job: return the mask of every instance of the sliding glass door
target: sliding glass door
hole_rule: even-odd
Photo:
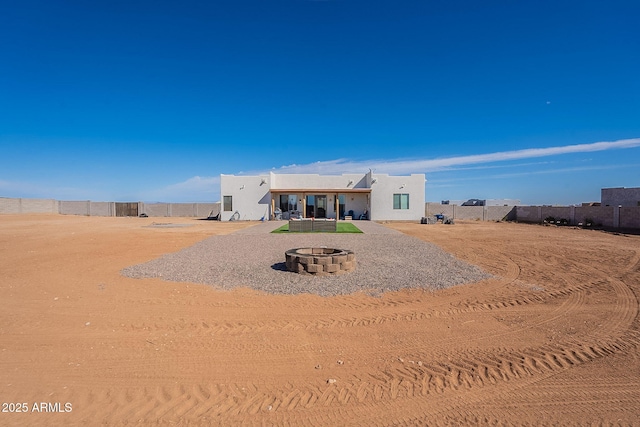
[[[327,195],[306,195],[306,218],[326,218],[327,210]]]

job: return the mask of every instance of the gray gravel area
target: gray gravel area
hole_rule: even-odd
[[[375,295],[385,292],[408,288],[442,289],[461,284],[479,281],[491,276],[479,268],[459,260],[434,245],[369,221],[354,222],[365,234],[306,233],[293,235],[269,233],[285,222],[266,222],[225,236],[214,236],[178,252],[165,255],[155,260],[121,270],[123,275],[134,278],[148,278],[159,277],[169,281],[198,283],[210,285],[226,290],[238,287],[244,287],[275,294],[289,294],[310,293],[326,296],[346,294],[362,291]],[[284,253],[288,249],[320,246],[352,250],[356,253],[357,266],[355,271],[337,276],[327,277],[306,276],[286,271]]]

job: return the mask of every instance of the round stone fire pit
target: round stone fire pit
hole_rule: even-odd
[[[321,276],[336,275],[354,270],[356,265],[355,255],[353,251],[349,250],[321,247],[316,248],[303,248],[291,249],[285,252],[286,262],[286,267],[290,271],[302,274]]]

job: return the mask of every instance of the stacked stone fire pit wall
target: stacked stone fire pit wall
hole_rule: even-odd
[[[321,276],[336,275],[355,270],[356,262],[354,251],[348,250],[330,248],[300,248],[289,250],[285,252],[287,270],[301,274]]]

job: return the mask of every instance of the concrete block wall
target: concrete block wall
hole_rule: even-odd
[[[564,219],[571,220],[571,208],[567,206],[541,206],[541,221],[549,217],[553,217],[557,220]]]
[[[487,206],[483,207],[473,206],[467,207],[434,203],[425,203],[425,217],[441,213],[453,219],[485,220],[490,221],[507,219],[521,222],[540,223],[547,217],[551,216],[557,219],[563,218],[569,220],[571,225],[583,224],[588,217],[593,220],[594,224],[609,228],[617,228],[640,229],[640,207],[588,206],[577,207],[565,206]],[[52,199],[29,199],[0,197],[0,214],[56,213],[70,215],[115,216],[115,202],[67,201],[59,201]],[[206,218],[212,210],[215,217],[220,211],[220,202],[212,203],[156,203],[150,204],[139,202],[139,212],[152,216],[164,217],[175,216]]]
[[[454,218],[454,205],[444,205],[437,203],[429,202],[425,204],[425,216],[429,217],[438,214],[442,214],[450,218]]]
[[[115,202],[94,202],[86,200],[88,201],[58,201],[58,213],[65,215],[75,215],[98,216],[115,216]]]
[[[485,220],[490,221],[515,220],[515,206],[486,206]]]
[[[0,214],[50,213],[54,214],[94,216],[115,216],[115,202],[71,201],[59,201],[52,199],[36,199],[8,198],[0,197]],[[212,210],[214,216],[220,212],[220,203],[150,203],[138,202],[139,208],[139,213],[145,213],[149,216],[164,217],[197,217],[206,218]]]
[[[196,217],[196,209],[194,203],[176,203],[171,205],[171,216],[184,217]]]
[[[151,203],[149,204],[141,202],[140,201],[138,210],[139,214],[143,213],[151,217],[167,217],[171,216],[170,204],[166,203]]]
[[[473,220],[496,221],[510,219],[515,219],[514,206],[468,206],[446,205],[431,202],[425,204],[425,216],[431,216],[442,213],[448,217],[455,219],[466,220]]]
[[[577,225],[580,223],[585,223],[585,219],[589,218],[594,221],[594,225],[609,228],[617,228],[640,229],[640,207],[587,206],[581,207],[567,207],[525,206],[518,206],[516,209],[517,222],[541,223],[546,218],[551,216],[557,219],[568,219],[570,225]]]
[[[455,206],[454,211],[455,209],[455,215],[454,219],[467,220],[484,220],[484,206]]]
[[[541,215],[541,207],[537,206],[516,206],[516,219],[518,222],[537,223],[542,222]]]
[[[89,215],[94,216],[115,216],[115,202],[89,202]]]
[[[627,188],[621,187],[619,188],[605,188],[601,189],[601,204],[604,206],[612,206],[635,207],[640,206],[640,187],[632,188]]]
[[[220,212],[220,203],[149,203],[139,202],[139,213],[144,213],[151,217],[195,217],[206,218],[212,210],[214,216]]]
[[[10,198],[0,198],[0,214],[17,214],[21,213],[21,206],[20,199]]]
[[[90,201],[59,201],[59,209],[58,213],[65,215],[90,215]]]
[[[614,227],[613,218],[613,214],[614,208],[611,206],[584,206],[582,207],[576,207],[575,210],[574,224],[585,223],[587,219],[593,220],[594,225],[601,225],[605,227]]]
[[[22,213],[58,213],[58,201],[51,199],[21,199],[21,205]]]
[[[551,217],[555,218],[556,220],[565,219],[571,222],[572,216],[572,207],[564,206],[516,206],[516,220],[520,222],[537,223],[542,223],[546,218]]]
[[[0,213],[5,214],[48,213],[58,213],[58,201],[51,199],[36,199],[14,198],[0,198]]]
[[[205,218],[211,213],[212,216],[215,216],[220,213],[220,203],[196,203],[196,217]]]
[[[640,228],[640,207],[623,207],[614,209],[619,209],[619,228]]]

